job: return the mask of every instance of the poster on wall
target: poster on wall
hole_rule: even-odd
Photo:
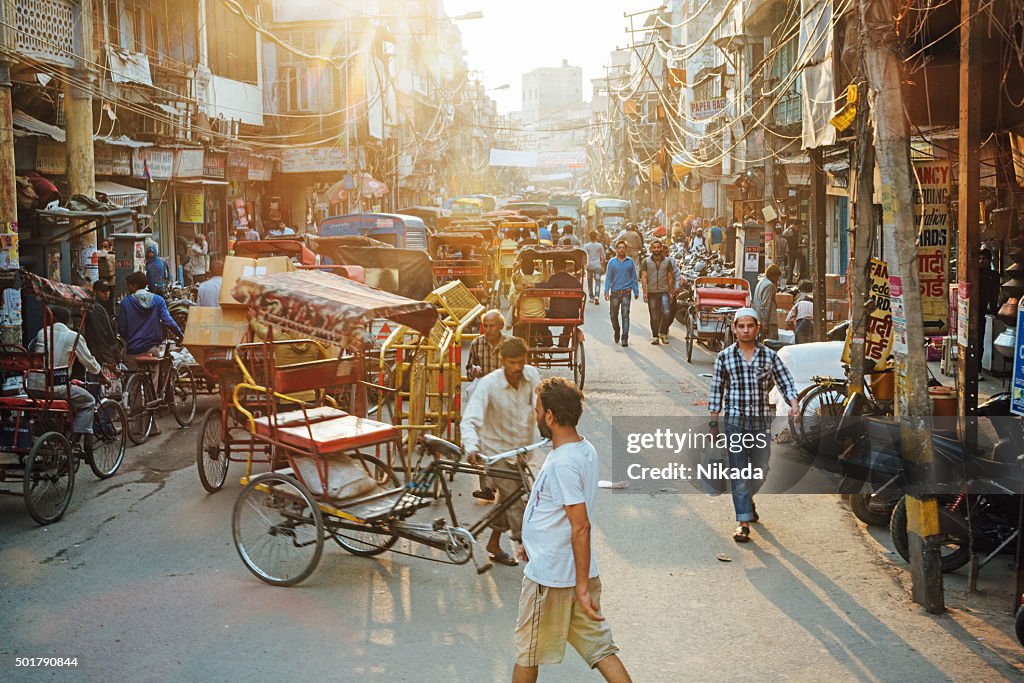
[[[19,236],[17,223],[0,224],[0,269],[15,269],[19,268]]]
[[[201,224],[205,223],[205,194],[203,190],[181,190],[178,195],[179,201],[179,222],[184,223]]]
[[[865,303],[870,312],[866,322],[866,332],[864,342],[864,358],[874,363],[874,369],[880,370],[885,368],[892,348],[893,338],[893,326],[889,287],[890,282],[886,262],[879,259],[872,258],[869,263],[869,289]],[[851,364],[852,325],[848,332],[842,359],[844,363]]]
[[[914,166],[917,182],[913,190],[915,221],[918,231],[918,265],[920,292],[922,301],[923,321],[931,334],[946,334],[948,326],[947,277],[949,260],[950,220],[949,200],[952,187],[951,161],[947,160],[914,161]],[[930,322],[937,327],[928,327]]]

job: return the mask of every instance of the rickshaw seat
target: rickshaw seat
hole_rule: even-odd
[[[140,365],[156,364],[163,360],[159,357],[148,354],[142,354],[144,355],[133,356],[131,357],[134,362]]]
[[[400,437],[400,431],[394,426],[354,416],[349,415],[313,423],[279,428],[276,433],[282,442],[299,450],[329,454],[382,443]]]
[[[49,410],[60,411],[70,411],[70,406],[67,400],[61,399],[34,398],[29,396],[4,396],[0,398],[0,410],[26,410],[39,409],[41,404],[45,404]]]
[[[738,308],[748,305],[749,299],[749,291],[742,289],[737,289],[713,287],[705,287],[696,289],[696,305],[702,308],[721,307],[727,307]]]
[[[270,436],[272,423],[278,428],[295,426],[310,423],[315,423],[330,419],[348,416],[346,412],[330,406],[321,406],[305,410],[294,410],[260,417],[253,419],[258,433],[265,436]]]

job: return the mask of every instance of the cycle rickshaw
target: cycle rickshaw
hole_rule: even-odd
[[[54,367],[54,341],[52,305],[58,305],[84,313],[92,304],[92,293],[86,289],[56,282],[21,271],[22,295],[32,295],[43,304],[43,352],[38,354],[21,347],[0,347],[0,371],[5,376],[22,375],[21,390],[17,395],[0,396],[0,481],[21,481],[26,508],[33,519],[43,526],[62,519],[72,498],[76,473],[82,460],[86,461],[96,477],[105,479],[114,475],[123,461],[126,445],[126,416],[119,402],[104,396],[100,382],[79,382],[69,377],[76,359],[74,348],[67,367]],[[72,439],[73,408],[66,399],[33,397],[27,390],[36,390],[46,396],[59,395],[73,381],[89,390],[97,399],[93,422],[93,452],[88,453]],[[77,331],[76,347],[84,324],[84,318]]]
[[[489,307],[493,307],[497,293],[495,289],[495,268],[492,244],[477,231],[440,231],[429,238],[430,254],[433,260],[433,271],[438,285],[454,280],[461,280],[482,305]]]
[[[751,305],[750,284],[742,278],[714,277],[699,277],[694,280],[693,293],[693,300],[686,315],[686,360],[691,363],[693,346],[695,342],[712,351],[720,351],[732,343],[732,317],[736,309]]]
[[[579,274],[584,272],[588,257],[583,249],[571,247],[531,247],[522,247],[517,256],[517,266],[528,259],[548,279],[563,265],[573,273],[579,287],[557,288],[542,284],[524,289],[512,305],[512,320],[514,329],[519,329],[528,346],[527,362],[539,368],[567,367],[572,369],[574,383],[583,390],[586,369],[585,338],[581,328],[584,321],[586,297]],[[522,316],[521,311],[524,301],[546,299],[546,313],[542,316]],[[556,342],[551,330],[552,326],[562,329]]]
[[[401,452],[401,432],[397,427],[350,414],[330,405],[313,406],[288,395],[298,390],[319,390],[327,384],[349,384],[362,389],[362,333],[371,318],[385,318],[427,336],[437,321],[437,311],[431,304],[402,298],[320,272],[296,272],[241,278],[233,294],[250,308],[251,315],[269,327],[298,334],[346,350],[339,358],[292,366],[275,366],[272,334],[260,345],[240,345],[233,356],[245,379],[232,390],[232,409],[240,415],[252,441],[281,454],[273,469],[255,476],[252,461],[248,462],[231,520],[234,545],[245,566],[260,579],[273,585],[297,585],[317,568],[326,536],[353,555],[372,556],[390,549],[400,537],[443,551],[441,562],[464,564],[474,557],[475,536],[528,489],[532,480],[528,465],[518,465],[505,475],[495,470],[492,475],[521,479],[521,490],[467,529],[459,525],[447,481],[457,472],[479,474],[481,469],[461,462],[461,449],[436,437],[424,436],[419,443],[419,458],[410,480],[403,487],[394,474],[392,455]],[[417,523],[409,518],[440,498],[450,516]],[[260,360],[265,384],[258,384],[248,366],[255,355]],[[247,394],[263,396],[262,415],[241,399]],[[544,444],[540,443],[489,459],[513,458]],[[246,359],[241,351],[254,352]]]

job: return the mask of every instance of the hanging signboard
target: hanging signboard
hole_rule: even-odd
[[[355,152],[346,152],[343,148],[327,147],[316,147],[314,148],[298,148],[281,150],[280,155],[283,173],[291,173],[327,171],[352,171],[358,166]]]
[[[227,156],[224,152],[206,152],[204,156],[203,171],[203,175],[207,177],[221,179],[225,179]]]
[[[174,162],[174,176],[177,178],[197,178],[202,177],[204,168],[204,149],[179,149],[175,151]]]
[[[947,280],[950,234],[950,216],[949,201],[952,185],[951,162],[947,160],[914,161],[914,167],[917,181],[913,190],[915,223],[919,230],[917,247],[919,280],[923,317],[926,326],[932,334],[945,334],[948,326]],[[928,322],[942,327],[929,327]]]
[[[128,147],[121,147],[107,146],[110,148],[112,157],[111,164],[111,175],[118,176],[132,176],[132,150]]]
[[[727,101],[725,97],[716,97],[708,99],[700,100],[695,100],[689,103],[689,110],[691,119],[699,121],[713,118],[719,115],[726,109]]]
[[[1017,317],[1015,350],[1013,366],[1010,410],[1014,414],[1019,416],[1024,415],[1024,347],[1021,342],[1024,338],[1024,308],[1018,308]]]
[[[249,166],[248,154],[236,152],[232,152],[227,154],[226,165],[226,179],[230,181],[244,181],[248,180]]]
[[[167,180],[173,176],[175,155],[173,150],[155,149],[144,149],[138,148],[133,150],[132,162],[133,176],[140,178],[147,178],[157,180]]]
[[[101,143],[94,143],[94,170],[96,175],[113,175],[113,154],[111,146]]]
[[[48,140],[38,139],[36,149],[36,165],[35,170],[41,173],[63,175],[66,171],[66,153],[64,143]]]
[[[891,351],[893,327],[889,288],[889,276],[886,262],[872,258],[869,263],[869,289],[865,302],[869,311],[866,323],[866,332],[864,340],[864,353],[865,359],[874,363],[874,369],[881,370],[885,368]],[[852,326],[848,332],[842,359],[844,363],[851,364]]]
[[[272,163],[270,159],[260,157],[250,156],[248,160],[248,181],[266,182],[271,180],[272,172]]]
[[[205,197],[204,190],[181,190],[178,195],[179,199],[179,221],[182,223],[203,224],[205,221]]]

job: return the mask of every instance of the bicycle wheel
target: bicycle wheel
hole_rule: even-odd
[[[838,455],[842,448],[842,442],[836,437],[835,433],[846,398],[846,387],[842,385],[822,385],[807,394],[801,408],[801,416],[799,424],[802,440],[808,452],[832,456]]]
[[[188,427],[193,421],[196,411],[196,383],[192,370],[187,366],[183,365],[176,368],[171,368],[171,373],[168,383],[168,391],[167,400],[171,413],[180,427]]]
[[[788,416],[788,422],[791,435],[798,446],[810,452],[811,448],[804,439],[800,423],[796,417]],[[810,384],[799,392],[797,398],[798,406],[803,410],[804,401],[809,393],[821,385],[815,384]]]
[[[377,555],[389,549],[397,541],[398,536],[381,527],[369,527],[365,530],[360,529],[342,528],[328,523],[328,532],[336,543],[345,550],[355,555],[367,557]],[[368,474],[380,485],[398,488],[399,482],[391,469],[383,462],[374,456],[360,455],[352,458],[359,460]]]
[[[686,326],[686,359],[688,363],[692,361],[692,351],[697,332],[695,314],[693,310],[691,309],[687,317]]]
[[[574,382],[579,390],[583,390],[586,374],[586,362],[585,347],[583,342],[577,342],[577,346],[574,353],[573,372]]]
[[[134,445],[141,445],[147,440],[151,433],[155,423],[155,418],[152,411],[146,408],[152,402],[154,392],[148,376],[142,373],[136,373],[131,375],[125,388],[125,412],[128,417],[127,424],[128,437]]]
[[[272,585],[285,586],[296,585],[310,576],[315,569],[322,554],[324,542],[324,525],[320,509],[312,495],[305,486],[290,476],[269,472],[251,479],[236,501],[232,518],[232,532],[235,548],[246,567],[261,580]]]
[[[106,479],[116,473],[123,461],[127,439],[127,419],[123,406],[111,399],[103,399],[97,408],[94,418],[94,435],[91,455],[87,456],[87,461],[95,476],[101,479]]]
[[[205,412],[198,435],[196,460],[200,481],[205,490],[212,494],[219,491],[223,486],[226,479],[229,462],[227,448],[224,444],[225,437],[222,432],[221,410],[212,408]]]
[[[72,453],[71,444],[63,434],[51,431],[44,434],[35,441],[31,450],[23,462],[23,492],[27,509],[32,518],[41,525],[51,524],[61,519],[67,509],[73,493],[75,476],[75,458]]]

